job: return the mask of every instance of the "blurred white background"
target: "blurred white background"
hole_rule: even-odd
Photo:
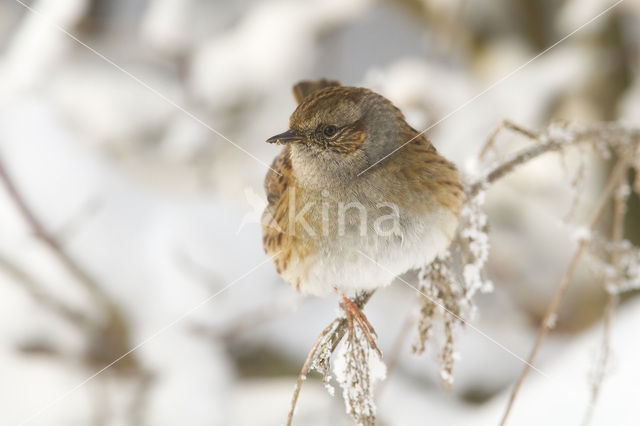
[[[505,118],[536,130],[555,118],[587,124],[609,119],[640,126],[640,0],[625,0],[526,66],[520,66],[615,3],[607,0],[378,0],[235,0],[3,0],[0,4],[0,160],[25,203],[69,258],[87,272],[84,282],[64,267],[53,251],[35,235],[3,184],[0,192],[0,424],[67,425],[278,425],[284,423],[297,372],[319,331],[335,317],[338,299],[301,298],[278,277],[262,250],[258,215],[266,166],[278,151],[263,140],[286,129],[295,104],[289,88],[298,80],[324,77],[377,90],[401,108],[413,126],[422,130],[447,117],[427,132],[435,146],[469,176],[476,174],[474,159],[490,132]],[[408,316],[416,313],[419,296],[401,284],[379,291],[366,308],[386,354],[400,354],[379,398],[379,425],[497,425],[511,387],[531,346],[539,321],[570,255],[572,230],[563,224],[572,188],[559,157],[549,156],[534,162],[490,191],[487,208],[492,227],[490,269],[495,292],[478,296],[475,326],[496,341],[465,327],[457,337],[458,361],[451,393],[440,386],[435,352],[418,358],[409,351],[413,329],[406,339],[398,339]],[[580,425],[588,406],[591,372],[599,346],[605,293],[586,263],[536,364],[546,375],[531,373],[511,419],[512,425]],[[630,295],[613,318],[612,365],[591,425],[638,425],[640,301]],[[294,425],[349,425],[340,396],[330,397],[315,378],[304,385]],[[627,237],[637,243],[640,238],[638,199],[632,197],[627,216]],[[587,170],[590,188],[600,188],[606,160]],[[521,137],[503,136],[498,143],[510,150],[524,143]],[[91,376],[133,348],[133,352],[95,377]],[[61,305],[78,314],[60,313]]]

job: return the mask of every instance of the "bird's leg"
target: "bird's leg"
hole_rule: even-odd
[[[348,329],[349,335],[349,341],[353,343],[354,335],[354,326],[353,322],[354,318],[353,312],[345,307],[343,302],[341,305],[342,306],[347,318]]]
[[[348,324],[349,332],[349,339],[352,340],[354,331],[354,319],[367,339],[371,348],[375,350],[382,359],[382,353],[375,341],[374,336],[377,337],[377,334],[368,319],[358,306],[350,299],[336,289],[336,291],[341,298],[341,302],[340,304],[345,312]]]

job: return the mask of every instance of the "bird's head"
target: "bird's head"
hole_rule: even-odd
[[[304,173],[311,173],[318,176],[326,174],[335,178],[351,178],[390,153],[404,142],[410,129],[401,112],[388,100],[382,96],[364,88],[338,86],[320,89],[307,96],[290,117],[289,130],[268,139],[267,142],[290,145],[295,168]]]

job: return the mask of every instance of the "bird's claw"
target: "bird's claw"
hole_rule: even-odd
[[[349,340],[353,342],[354,334],[354,320],[355,320],[369,343],[370,347],[376,351],[380,358],[382,358],[382,353],[376,343],[374,336],[377,337],[375,330],[365,315],[355,303],[343,294],[339,294],[342,300],[341,305],[346,314],[349,333]]]

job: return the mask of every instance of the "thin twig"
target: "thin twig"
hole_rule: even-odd
[[[591,423],[604,378],[606,374],[610,356],[610,342],[612,319],[613,313],[617,304],[617,294],[609,293],[603,316],[603,329],[601,353],[598,357],[594,379],[591,390],[591,397],[582,425],[587,426]]]
[[[0,178],[4,183],[8,193],[22,217],[36,237],[48,248],[50,252],[75,280],[80,285],[87,291],[98,313],[93,321],[85,319],[50,297],[43,296],[26,274],[21,275],[19,270],[13,269],[13,275],[19,278],[29,293],[49,309],[59,313],[62,318],[68,319],[76,317],[80,323],[86,324],[85,335],[88,342],[84,359],[87,365],[94,368],[113,365],[113,359],[121,359],[118,355],[131,353],[129,339],[130,329],[125,317],[118,306],[105,291],[95,278],[69,255],[53,234],[49,232],[28,205],[11,178],[0,157]],[[143,373],[139,362],[135,354],[131,354],[125,362],[119,362],[116,368],[126,374],[139,376]]]
[[[478,160],[482,161],[489,150],[492,149],[495,144],[497,137],[502,130],[508,129],[521,134],[530,139],[534,140],[538,140],[539,135],[534,132],[524,128],[516,124],[509,120],[505,119],[494,129],[488,138],[481,150],[478,156]]]
[[[320,334],[314,343],[306,359],[298,376],[291,402],[291,407],[287,419],[286,426],[291,426],[295,410],[302,385],[310,370],[318,348],[322,342],[329,340],[331,343],[331,353],[333,353],[346,333],[348,326],[346,318],[338,318],[333,320]],[[354,302],[360,310],[367,304],[376,290],[360,293],[354,298]]]
[[[107,318],[104,325],[97,328],[106,334],[114,348],[123,348],[126,353],[129,347],[128,338],[128,328],[123,314],[120,309],[104,290],[102,286],[78,263],[72,258],[53,236],[46,229],[30,208],[12,180],[0,157],[0,178],[4,183],[10,197],[35,236],[45,245],[54,256],[78,282],[86,289],[96,306],[102,309]],[[100,342],[93,336],[89,336],[97,343],[105,345],[105,341]],[[109,331],[117,328],[120,334],[109,333]],[[96,352],[102,352],[92,348]]]
[[[1,159],[0,160],[0,178],[4,183],[9,195],[22,216],[29,226],[34,235],[49,248],[51,252],[57,259],[78,282],[83,285],[88,292],[92,297],[97,306],[101,306],[108,312],[116,308],[94,278],[72,258],[67,253],[54,237],[48,232],[29,207],[9,175]]]
[[[68,219],[61,225],[52,234],[55,240],[60,242],[63,244],[75,236],[81,229],[85,227],[90,220],[103,208],[103,200],[97,197],[91,197],[84,202],[71,218]]]
[[[588,426],[593,416],[594,412],[607,371],[611,349],[610,345],[612,320],[613,314],[618,303],[618,294],[613,291],[607,291],[607,301],[603,315],[603,328],[601,352],[597,358],[591,392],[591,399],[583,422],[583,426]],[[614,198],[614,207],[611,237],[612,244],[616,246],[622,241],[624,233],[624,218],[626,210],[627,195],[619,187]],[[620,260],[618,251],[614,250],[611,254],[611,265],[617,270],[619,270]],[[626,181],[622,180],[621,185],[627,185]]]
[[[575,271],[588,242],[586,239],[581,239],[555,292],[539,327],[535,342],[524,367],[514,387],[510,396],[509,401],[500,423],[501,426],[505,425],[522,385],[529,372],[530,368],[535,359],[543,341],[554,322],[553,319],[556,315],[560,304],[563,300]],[[621,159],[616,165],[611,173],[608,183],[603,190],[590,220],[588,229],[592,231],[595,227],[605,208],[608,201],[621,181],[626,175],[628,164],[626,159]]]
[[[494,168],[483,177],[471,185],[467,191],[470,196],[476,195],[479,191],[512,172],[515,168],[540,156],[548,152],[557,151],[566,147],[578,145],[584,143],[592,143],[597,140],[615,139],[624,137],[637,142],[640,138],[640,129],[627,129],[615,123],[602,123],[597,126],[575,131],[572,138],[568,138],[560,136],[552,136],[545,134],[547,142],[524,149],[515,154],[512,158],[499,165]]]
[[[40,285],[33,276],[29,275],[26,271],[5,257],[0,254],[0,268],[16,282],[21,284],[28,294],[43,307],[51,312],[67,321],[70,325],[79,326],[86,332],[91,328],[93,324],[85,314],[77,310],[72,308],[51,294],[44,291],[44,286]]]
[[[554,151],[558,150],[566,144],[564,141],[552,141],[542,145],[537,145],[523,150],[516,154],[509,160],[496,167],[483,178],[470,186],[469,193],[472,196],[476,195],[480,190],[486,187],[510,173],[518,166],[548,152]]]
[[[328,334],[333,331],[335,334],[335,331],[339,325],[344,320],[340,318],[336,318],[333,322],[322,331],[314,343],[306,358],[301,370],[298,376],[291,402],[291,407],[287,419],[286,426],[291,426],[299,395],[304,381],[305,381],[310,370],[317,350],[320,345],[325,339]]]

